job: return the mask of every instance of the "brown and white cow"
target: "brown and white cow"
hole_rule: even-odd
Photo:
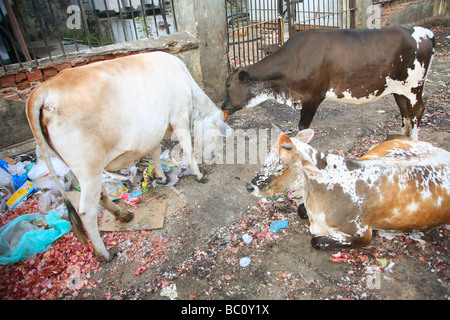
[[[450,220],[450,153],[425,142],[416,141],[404,136],[392,136],[374,147],[359,159],[351,159],[318,151],[307,144],[313,136],[312,129],[305,129],[292,139],[282,132],[277,142],[268,154],[265,164],[256,176],[246,187],[252,195],[261,196],[294,190],[303,200],[310,223],[310,231],[313,236],[312,245],[316,248],[365,246],[371,242],[372,229],[406,231],[431,229]]]
[[[299,130],[309,128],[318,107],[324,101],[333,101],[359,105],[367,104],[392,93],[399,107],[403,121],[402,133],[417,140],[418,128],[424,109],[422,95],[426,78],[434,53],[434,35],[430,30],[420,27],[399,26],[380,29],[340,30],[320,29],[312,29],[295,34],[277,51],[257,63],[233,72],[226,81],[227,94],[221,109],[230,111],[230,115],[243,108],[254,106],[270,98],[294,106],[301,105],[301,117],[299,123]]]
[[[111,201],[102,187],[102,170],[115,171],[129,166],[140,157],[150,153],[156,163],[156,175],[161,183],[166,183],[166,178],[159,162],[161,150],[160,143],[163,137],[173,132],[178,139],[184,155],[198,181],[203,181],[204,177],[198,167],[193,153],[192,139],[201,139],[205,158],[210,158],[205,150],[212,152],[217,135],[226,135],[229,128],[222,120],[222,113],[194,81],[185,65],[177,58],[164,52],[155,52],[120,58],[63,71],[55,77],[41,84],[31,93],[26,106],[27,117],[33,134],[50,171],[55,176],[49,157],[49,148],[53,150],[71,169],[78,179],[81,189],[79,215],[70,203],[66,201],[74,228],[80,240],[85,239],[83,225],[96,254],[100,259],[108,261],[113,257],[106,249],[98,231],[97,220],[97,205],[100,199],[100,204],[122,221],[129,221],[133,218],[132,214]]]

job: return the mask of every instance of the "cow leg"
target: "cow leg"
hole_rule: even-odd
[[[304,203],[301,203],[298,207],[298,212],[297,212],[299,217],[303,219],[307,219],[308,218],[307,211],[306,207],[305,207]]]
[[[415,140],[419,139],[418,138],[418,127],[425,107],[422,99],[420,94],[416,94],[417,101],[413,107],[410,100],[410,99],[403,95],[394,94],[395,99],[398,106],[399,106],[402,118],[402,129],[401,134],[408,136]]]
[[[425,109],[425,106],[421,96],[421,94],[417,94],[417,101],[415,104],[413,108],[412,115],[412,128],[409,136],[413,139],[418,141],[418,137],[419,125],[421,121],[423,113]]]
[[[182,123],[178,127],[172,123],[172,128],[176,128],[174,132],[178,139],[184,155],[187,161],[192,173],[196,176],[197,181],[203,183],[207,181],[206,177],[200,172],[199,168],[194,156],[191,136],[189,128],[189,124]]]
[[[98,229],[97,218],[98,214],[97,207],[98,205],[102,187],[101,174],[100,174],[86,178],[80,177],[78,178],[81,190],[79,213],[80,211],[80,216],[87,234],[91,242],[95,255],[102,261],[109,261],[114,257],[111,253],[107,251],[105,246],[102,240]]]
[[[353,248],[362,247],[370,244],[372,237],[372,233],[370,229],[370,232],[367,232],[362,236],[347,237],[344,239],[339,239],[330,235],[324,235],[312,236],[311,243],[314,249],[322,249],[345,248]]]
[[[298,126],[300,131],[309,128],[315,114],[322,100],[318,101],[312,101],[302,102],[301,116],[299,121],[299,125]]]
[[[161,184],[166,184],[169,182],[168,179],[163,170],[162,167],[160,160],[161,152],[161,148],[159,144],[158,146],[151,150],[150,153],[154,162],[155,165],[156,183]]]
[[[133,219],[134,215],[133,213],[123,208],[116,204],[111,200],[107,194],[106,190],[102,186],[102,190],[99,203],[100,205],[111,213],[115,216],[115,220],[118,221],[125,223],[129,222]]]

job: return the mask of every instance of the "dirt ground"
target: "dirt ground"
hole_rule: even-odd
[[[202,164],[200,169],[208,174],[208,183],[198,183],[193,176],[184,176],[172,187],[188,205],[166,218],[164,228],[158,230],[123,233],[102,233],[108,247],[117,250],[118,254],[112,262],[98,265],[82,274],[81,285],[78,290],[67,290],[61,293],[60,299],[89,300],[246,300],[360,300],[409,300],[413,299],[445,300],[450,298],[450,254],[448,225],[423,233],[391,235],[375,232],[371,245],[365,248],[323,251],[313,249],[310,243],[309,222],[298,217],[296,200],[291,198],[289,193],[270,198],[262,199],[249,195],[245,184],[250,181],[263,164]],[[393,97],[386,97],[375,103],[360,107],[341,104],[322,103],[311,127],[316,133],[311,145],[320,150],[351,157],[359,157],[375,142],[383,140],[388,134],[400,132],[399,111]],[[450,26],[440,23],[426,25],[434,31],[438,43],[437,50],[425,89],[425,103],[427,107],[418,138],[450,151],[450,91],[450,39]],[[252,130],[271,129],[271,122],[290,134],[295,134],[300,112],[267,100],[257,107],[234,113],[228,123],[233,129]],[[287,220],[287,227],[276,232],[270,232],[270,223],[278,220]],[[249,265],[243,268],[239,261],[245,257],[250,259]],[[243,242],[247,235],[253,236],[250,243]]]
[[[202,170],[208,173],[209,182],[199,185],[192,176],[185,176],[173,187],[186,202],[188,207],[165,219],[165,228],[151,232],[160,239],[166,239],[163,260],[155,261],[139,274],[141,260],[130,261],[125,244],[119,244],[119,253],[113,262],[101,266],[97,273],[92,275],[94,281],[103,280],[93,289],[81,291],[75,299],[169,299],[166,293],[176,293],[178,300],[255,300],[354,299],[449,299],[449,238],[446,226],[422,234],[382,235],[375,232],[373,242],[368,248],[325,251],[317,251],[310,246],[309,222],[299,218],[296,213],[296,203],[287,195],[261,200],[248,194],[245,186],[261,166],[260,164],[227,164],[202,165]],[[375,103],[357,108],[348,105],[325,103],[320,107],[312,125],[316,134],[311,144],[318,149],[356,158],[366,151],[374,141],[383,141],[387,134],[400,132],[399,111],[392,96]],[[450,151],[449,131],[450,99],[450,40],[444,38],[450,34],[450,27],[431,25],[439,43],[425,90],[426,111],[418,137]],[[295,133],[299,115],[297,111],[269,101],[251,109],[240,111],[229,118],[229,125],[235,129],[270,128],[272,122],[287,132]],[[269,231],[270,222],[281,219],[288,220],[288,227],[275,233]],[[238,263],[242,257],[250,257],[250,264],[245,268]],[[244,243],[242,236],[247,235],[254,237],[250,243]]]

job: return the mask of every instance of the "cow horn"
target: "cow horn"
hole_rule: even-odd
[[[278,133],[281,133],[282,131],[279,127],[272,123],[271,124],[273,129],[277,130]]]

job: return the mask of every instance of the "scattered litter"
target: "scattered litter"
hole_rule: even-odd
[[[105,182],[104,185],[106,191],[110,199],[113,201],[120,199],[121,199],[123,193],[126,193],[128,190],[128,188],[122,183],[117,184],[113,182]]]
[[[163,288],[161,290],[160,296],[164,296],[169,298],[170,300],[174,300],[178,297],[176,284],[174,282]]]
[[[335,254],[332,254],[330,260],[331,261],[337,263],[343,262],[347,261],[350,257],[350,255],[344,252],[339,252]]]
[[[251,262],[250,258],[246,257],[244,257],[240,259],[239,263],[241,267],[247,267],[250,263]]]
[[[131,205],[136,204],[139,202],[139,198],[135,197],[132,197],[130,193],[123,192],[121,195],[122,200],[127,204]]]
[[[392,261],[391,261],[384,270],[387,271],[392,272],[392,269],[391,271],[392,267],[396,264]]]
[[[251,238],[253,237],[247,234],[244,234],[242,237],[243,241],[248,244],[251,243],[253,238]]]
[[[103,183],[107,182],[111,182],[115,184],[119,183],[123,181],[128,181],[132,183],[133,183],[135,177],[137,172],[137,168],[134,164],[127,169],[123,169],[119,171],[119,173],[112,172],[106,171],[104,170],[102,174],[102,181]]]
[[[275,232],[279,231],[279,230],[287,227],[288,226],[288,222],[285,220],[278,220],[280,221],[275,221],[271,223],[270,228],[270,232]]]
[[[28,177],[32,180],[37,180],[42,178],[49,174],[49,170],[45,162],[40,160],[37,164],[32,167],[28,173]],[[70,170],[60,159],[52,157],[51,160],[53,166],[57,175],[62,177],[66,175]]]
[[[387,259],[383,258],[376,258],[376,260],[383,268],[387,266]]]
[[[35,189],[31,182],[27,180],[15,193],[11,195],[11,196],[6,203],[7,207],[8,206],[9,210],[11,210],[17,206],[23,201],[27,199],[29,195],[33,193]]]
[[[69,231],[71,227],[69,222],[61,219],[59,213],[55,211],[50,211],[46,216],[39,213],[22,215],[11,221],[7,224],[0,228],[0,264],[2,265],[14,263],[31,257],[37,253],[45,251],[51,246],[54,241]]]
[[[8,188],[0,186],[0,213],[1,215],[7,206],[6,204],[7,200],[11,197],[11,192]]]
[[[38,198],[39,203],[39,207],[42,213],[43,212],[48,212],[52,206],[53,203],[56,203],[61,196],[60,192],[56,190],[45,190],[41,192]]]
[[[149,163],[146,169],[144,170],[143,175],[143,179],[141,185],[142,191],[144,192],[148,192],[147,186],[152,183],[155,179],[156,175],[155,170],[155,166],[154,162],[149,162]],[[163,171],[163,172],[167,173],[171,172],[171,167],[164,163],[161,164]]]
[[[13,183],[12,177],[7,170],[0,168],[0,186],[7,187],[11,187]]]

